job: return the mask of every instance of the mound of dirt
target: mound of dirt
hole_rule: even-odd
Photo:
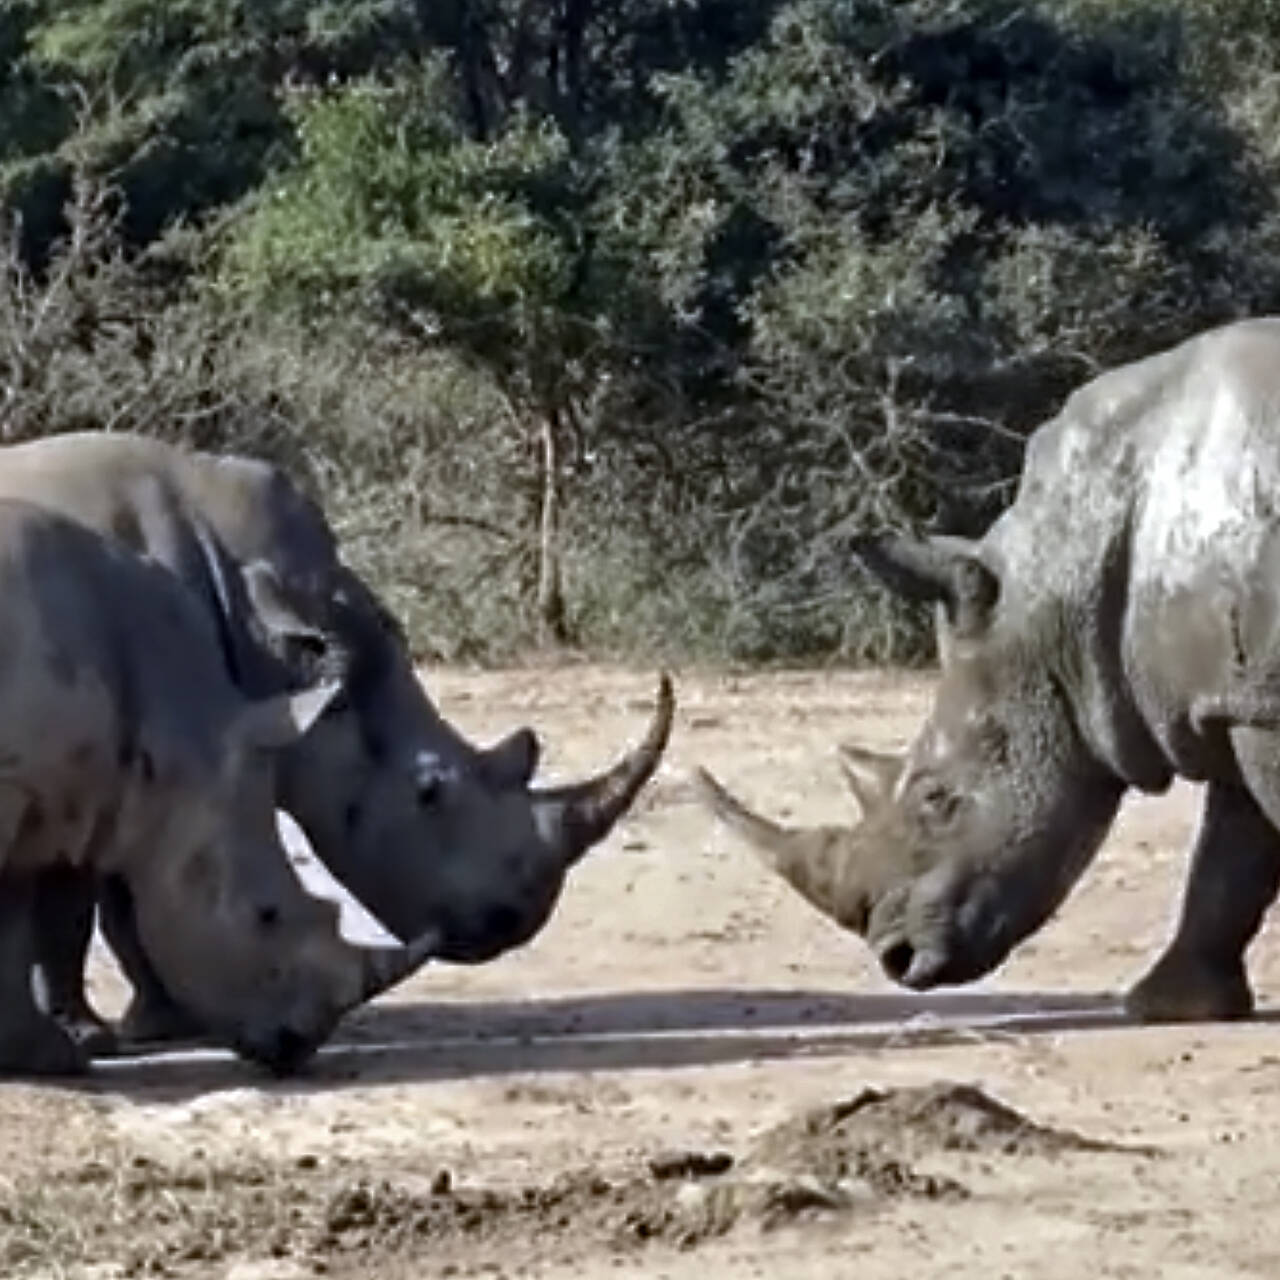
[[[330,1200],[319,1229],[305,1245],[312,1256],[406,1254],[428,1249],[435,1259],[490,1246],[496,1254],[554,1254],[579,1245],[624,1249],[662,1242],[686,1248],[727,1232],[738,1222],[742,1211],[738,1190],[730,1181],[713,1176],[705,1187],[686,1180],[673,1187],[670,1173],[607,1177],[591,1168],[565,1173],[547,1185],[507,1191],[442,1184],[429,1195],[415,1194],[391,1183],[358,1181],[338,1188]]]
[[[425,1198],[388,1184],[355,1183],[340,1189],[329,1202],[323,1228],[311,1247],[325,1254],[383,1249],[401,1253],[414,1240],[508,1243],[517,1238],[548,1240],[567,1235],[619,1246],[663,1242],[686,1248],[750,1223],[766,1230],[844,1212],[891,1198],[962,1199],[970,1193],[955,1177],[918,1171],[913,1162],[940,1151],[982,1151],[1009,1156],[1122,1149],[1073,1133],[1043,1126],[971,1086],[946,1082],[918,1089],[864,1090],[850,1099],[806,1113],[765,1133],[741,1160],[726,1151],[675,1150],[653,1156],[644,1171],[609,1178],[593,1168],[564,1175],[548,1185],[515,1193],[453,1187],[446,1178]]]
[[[380,1261],[476,1266],[488,1259],[533,1261],[629,1251],[657,1244],[687,1249],[742,1228],[766,1230],[832,1219],[897,1198],[959,1199],[971,1193],[956,1177],[915,1167],[917,1161],[943,1151],[982,1151],[1006,1156],[1134,1150],[1045,1127],[972,1087],[945,1082],[922,1089],[864,1090],[853,1098],[796,1117],[766,1132],[741,1158],[725,1150],[678,1149],[653,1156],[643,1165],[606,1171],[588,1166],[521,1189],[460,1185],[446,1169],[404,1174],[391,1180],[370,1169],[313,1157],[223,1165],[198,1155],[172,1165],[136,1156],[122,1166],[105,1155],[73,1165],[34,1188],[0,1193],[0,1273],[37,1274],[42,1263],[85,1261],[119,1264],[125,1275],[206,1273],[211,1263],[264,1257],[335,1275],[370,1274]],[[73,1237],[56,1224],[76,1223]]]
[[[982,1152],[1012,1156],[1051,1155],[1066,1151],[1150,1154],[1147,1150],[1092,1139],[1077,1133],[1042,1125],[973,1086],[948,1081],[927,1086],[882,1090],[867,1087],[853,1097],[806,1113],[763,1134],[751,1156],[756,1163],[775,1168],[802,1171],[826,1178],[846,1177],[852,1171],[875,1168],[877,1162],[904,1163],[938,1152]]]

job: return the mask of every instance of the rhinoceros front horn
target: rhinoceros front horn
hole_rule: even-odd
[[[868,894],[859,888],[855,832],[850,828],[830,826],[802,829],[783,827],[752,812],[722,786],[704,769],[695,769],[692,779],[700,801],[755,851],[760,859],[824,914],[855,933],[864,934],[870,907]]]
[[[440,930],[432,929],[405,944],[386,947],[363,947],[359,949],[362,977],[358,1003],[372,999],[409,976],[435,955],[440,954],[443,938]]]
[[[670,735],[675,703],[670,677],[664,673],[661,678],[653,717],[643,741],[608,770],[585,782],[558,788],[550,788],[532,793],[534,817],[542,838],[562,853],[565,866],[572,865],[593,845],[599,842],[629,808],[658,765]]]

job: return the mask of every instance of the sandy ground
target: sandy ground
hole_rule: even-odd
[[[665,766],[629,820],[574,873],[551,925],[525,950],[479,969],[434,967],[352,1019],[303,1079],[278,1083],[215,1051],[108,1064],[74,1088],[0,1085],[0,1275],[170,1275],[285,1280],[303,1276],[776,1277],[1166,1277],[1173,1280],[1280,1276],[1280,1031],[1266,999],[1280,995],[1280,943],[1265,932],[1250,957],[1264,1015],[1246,1025],[1148,1029],[1124,1024],[1114,999],[1156,955],[1176,907],[1197,797],[1190,787],[1130,803],[1100,858],[1058,918],[986,982],[950,994],[916,998],[889,987],[862,948],[772,879],[688,798],[687,770],[704,763],[765,813],[812,822],[850,815],[830,747],[841,737],[890,748],[907,741],[927,704],[929,680],[895,675],[803,674],[678,676],[679,717]],[[488,674],[430,672],[429,685],[445,713],[482,740],[529,721],[543,734],[550,778],[599,767],[645,727],[654,676],[587,667]],[[100,954],[92,977],[100,1005],[118,1006],[120,986]]]

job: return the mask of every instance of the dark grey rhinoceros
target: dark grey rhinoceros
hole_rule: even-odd
[[[915,989],[969,981],[991,970],[1053,913],[1100,847],[1127,788],[1159,793],[1178,775],[1207,784],[1180,922],[1168,948],[1127,997],[1131,1013],[1149,1021],[1243,1017],[1254,1007],[1243,956],[1280,884],[1280,319],[1259,319],[1212,330],[1161,354],[1106,373],[1079,390],[1030,440],[1017,499],[981,540],[881,538],[861,547],[869,563],[906,594],[937,603],[941,677],[933,710],[903,759],[854,751],[845,759],[864,804],[864,821],[852,830],[788,831],[751,814],[705,774],[703,797],[818,907],[867,939],[889,976]]]
[[[274,764],[281,749],[303,737],[335,693],[336,684],[250,702],[231,680],[214,623],[172,573],[80,525],[29,503],[0,499],[0,969],[0,1071],[55,1074],[82,1069],[85,1048],[54,1015],[39,978],[48,937],[64,927],[59,912],[75,895],[44,892],[46,875],[85,880],[104,875],[128,887],[141,948],[165,987],[206,1027],[243,1054],[281,1072],[296,1068],[327,1036],[341,1014],[407,974],[437,950],[435,934],[398,948],[360,948],[341,938],[335,905],[307,895],[289,866],[275,826]]]
[[[185,451],[133,434],[73,433],[0,449],[0,496],[25,497],[108,535],[175,571],[218,627],[230,672],[239,687],[254,698],[282,692],[309,678],[315,655],[341,653],[345,691],[311,731],[281,756],[277,780],[278,804],[298,821],[323,863],[378,920],[404,941],[434,930],[440,959],[479,962],[525,942],[546,923],[571,866],[618,821],[657,766],[670,730],[674,697],[664,676],[648,736],[610,769],[581,783],[538,789],[528,785],[538,758],[537,738],[524,728],[489,750],[475,749],[438,714],[416,677],[403,632],[370,590],[341,560],[325,516],[277,468],[255,460]],[[136,996],[123,1027],[130,1037],[151,1039],[184,1034],[193,1028],[147,972],[146,958],[136,945],[127,893],[109,880],[102,885],[103,928],[134,983]],[[79,914],[64,900],[56,913],[68,934],[50,942],[45,964],[54,1004],[67,1024],[103,1045],[102,1025],[84,998],[82,974],[92,919],[92,902],[74,877],[61,891],[82,895]]]

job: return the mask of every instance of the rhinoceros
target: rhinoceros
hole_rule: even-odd
[[[940,680],[928,720],[902,758],[854,752],[847,760],[865,808],[856,828],[791,831],[757,817],[704,774],[703,798],[820,909],[867,940],[889,976],[912,989],[967,982],[994,969],[1056,910],[1103,842],[1126,790],[1160,793],[1177,775],[1206,785],[1179,923],[1166,949],[1126,996],[1131,1015],[1148,1021],[1247,1017],[1255,1004],[1243,957],[1280,885],[1280,318],[1235,322],[1098,377],[1071,395],[1058,415],[1031,434],[1015,501],[979,540],[877,535],[858,547],[868,564],[902,592],[937,604]]]
[[[0,500],[0,843],[0,1070],[36,1073],[72,1072],[85,1066],[84,1047],[52,1016],[37,964],[46,927],[57,928],[58,896],[42,892],[43,874],[108,875],[128,886],[141,947],[166,988],[207,1027],[244,1055],[280,1072],[293,1069],[326,1038],[341,1013],[406,975],[439,947],[435,934],[396,948],[361,948],[341,938],[335,905],[307,895],[290,866],[275,827],[274,757],[321,715],[337,684],[251,702],[231,681],[213,622],[173,574],[70,520],[22,501]]]
[[[472,746],[437,713],[416,677],[402,630],[370,589],[340,560],[333,533],[320,510],[277,467],[252,459],[188,451],[128,433],[72,433],[0,449],[0,495],[28,498],[115,538],[176,572],[218,627],[228,667],[241,689],[254,696],[283,692],[312,673],[314,652],[340,651],[347,675],[344,691],[311,732],[282,754],[277,779],[278,804],[298,821],[320,859],[368,910],[403,942],[435,929],[441,960],[480,962],[529,940],[549,918],[569,868],[621,818],[661,759],[674,713],[670,682],[663,676],[652,724],[642,742],[612,767],[581,783],[538,789],[529,786],[539,756],[536,736],[524,728],[485,752]],[[93,910],[80,881],[60,885],[52,875],[47,892],[57,898],[66,936],[51,939],[44,962],[53,1004],[70,1027],[105,1049],[102,1023],[84,998],[82,975]],[[109,882],[102,887],[103,926],[138,992],[122,1026],[131,1039],[157,1039],[188,1034],[194,1028],[149,976],[130,923],[128,895]],[[82,895],[79,914],[66,899],[69,892]]]

